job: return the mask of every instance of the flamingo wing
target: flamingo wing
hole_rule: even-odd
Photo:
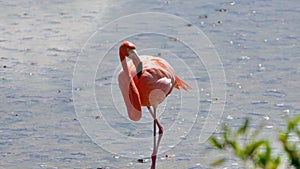
[[[121,90],[122,94],[127,110],[128,115],[131,120],[136,121],[140,120],[142,116],[141,104],[140,97],[139,93],[132,79],[128,79],[124,72],[121,72],[118,79],[119,83],[119,86]]]
[[[182,88],[187,91],[188,89],[192,89],[191,87],[182,80],[175,74],[173,69],[169,64],[168,62],[161,58],[157,57],[150,57],[148,56],[146,60],[150,61],[151,63],[155,65],[156,69],[158,69],[164,74],[158,74],[162,77],[167,77],[171,79],[172,79],[172,83],[174,83],[174,87],[180,90],[180,88]]]

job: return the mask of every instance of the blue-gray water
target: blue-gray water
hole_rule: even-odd
[[[213,1],[156,1],[139,3],[135,0],[124,2],[106,1],[35,1],[0,1],[0,8],[0,93],[0,168],[149,168],[150,162],[138,163],[137,159],[143,157],[142,148],[151,153],[151,117],[145,114],[143,121],[135,128],[135,123],[114,114],[102,116],[98,111],[90,107],[90,99],[76,106],[90,110],[81,117],[76,116],[73,100],[78,96],[89,96],[86,88],[94,87],[100,109],[104,112],[115,111],[114,107],[101,106],[101,103],[106,104],[103,98],[109,95],[117,95],[117,85],[113,78],[115,74],[115,67],[106,70],[100,69],[120,61],[116,45],[108,55],[116,53],[115,57],[108,58],[107,65],[99,66],[95,78],[95,84],[84,83],[85,76],[79,78],[84,82],[72,88],[72,80],[76,61],[84,44],[98,28],[120,17],[139,12],[161,12],[175,15],[186,20],[203,31],[215,47],[223,64],[226,77],[226,99],[222,122],[237,127],[242,122],[244,117],[250,117],[253,122],[250,127],[256,128],[263,123],[264,127],[260,137],[276,140],[275,132],[284,126],[286,118],[299,115],[300,107],[299,103],[300,91],[298,87],[300,82],[299,17],[300,12],[298,0],[286,1]],[[211,149],[208,143],[199,143],[198,137],[212,101],[208,75],[205,71],[205,65],[199,64],[199,72],[203,71],[202,75],[196,78],[201,87],[199,88],[201,97],[196,102],[201,104],[199,112],[192,112],[192,101],[182,105],[183,111],[198,114],[196,122],[191,130],[184,131],[183,135],[173,134],[182,141],[176,145],[177,138],[172,141],[170,131],[162,141],[161,153],[157,163],[157,168],[209,168],[209,163],[218,158],[229,154]],[[99,146],[92,138],[96,138],[84,131],[82,126],[86,121],[90,124],[101,125],[93,130],[106,140],[114,137],[101,126],[105,116],[114,129],[121,133],[120,138]],[[129,137],[146,138],[145,145],[149,141],[149,147],[141,147],[137,145],[126,152],[123,145],[127,140],[122,140],[124,135]],[[138,42],[157,43],[165,47],[172,46],[172,39],[156,42],[157,36],[152,38],[147,37],[127,37]],[[167,114],[162,114],[162,123],[166,129],[172,128],[172,121],[178,120]],[[81,63],[88,74],[89,62],[98,61],[96,52]],[[244,166],[240,161],[230,160],[221,167],[238,168]],[[184,78],[189,71],[180,66],[181,61],[176,60],[172,63]],[[160,106],[168,112],[178,112],[178,106],[175,102],[171,108]],[[179,91],[174,91],[167,103],[179,98]],[[94,39],[92,40],[104,45],[108,44],[106,39]],[[181,121],[180,124],[191,123],[188,119],[196,120],[194,116]],[[112,86],[112,93],[102,92],[108,85]],[[120,152],[111,152],[103,146],[111,146]],[[166,50],[161,56],[170,55]],[[221,129],[217,128],[215,137]],[[121,40],[116,38],[114,43]],[[171,158],[164,157],[171,154]],[[136,153],[136,158],[131,157]]]

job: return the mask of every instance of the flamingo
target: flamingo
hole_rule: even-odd
[[[168,62],[163,59],[158,57],[148,56],[138,56],[136,49],[136,47],[133,43],[126,41],[121,43],[119,50],[119,55],[123,70],[122,69],[120,73],[118,79],[119,87],[122,93],[123,98],[126,106],[129,118],[133,121],[137,121],[141,119],[142,115],[142,110],[141,106],[146,106],[154,120],[153,125],[153,151],[151,157],[152,160],[151,169],[155,169],[157,152],[163,133],[163,127],[159,122],[156,116],[156,110],[158,105],[163,102],[166,97],[171,93],[173,88],[177,88],[179,91],[182,87],[185,91],[192,88],[182,80],[175,74],[173,69]],[[156,143],[156,125],[159,130],[159,136]],[[127,56],[132,61],[125,61]]]

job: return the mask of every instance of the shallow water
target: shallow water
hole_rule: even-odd
[[[225,103],[225,108],[220,120],[237,128],[246,116],[253,120],[252,129],[264,124],[261,136],[276,140],[275,131],[284,127],[286,118],[299,115],[299,80],[300,76],[299,63],[300,59],[299,40],[299,9],[297,1],[243,1],[232,3],[228,1],[200,2],[186,1],[155,1],[142,4],[135,0],[124,3],[109,1],[57,1],[28,1],[24,2],[14,1],[0,2],[1,15],[0,38],[0,93],[0,168],[149,168],[150,164],[149,158],[152,146],[152,127],[151,118],[144,108],[143,120],[135,124],[127,119],[125,109],[119,93],[116,76],[120,69],[117,54],[118,42],[124,39],[118,39],[115,32],[129,31],[130,25],[119,25],[105,34],[97,29],[120,17],[139,12],[162,12],[175,15],[191,24],[183,25],[182,30],[196,27],[202,30],[215,47],[220,57],[226,77],[226,98],[215,98],[211,88],[211,72],[205,61],[196,60],[196,54],[178,40],[164,35],[150,34],[143,34],[126,37],[141,48],[140,53],[159,56],[168,60],[178,74],[194,88],[191,92],[175,91],[159,108],[158,113],[166,131],[161,143],[157,168],[209,168],[209,163],[218,158],[229,154],[213,150],[205,140],[199,140],[199,136],[209,135],[213,132],[203,127],[213,105]],[[222,167],[235,168],[244,167],[241,162],[231,159]],[[216,120],[207,123],[213,131],[215,126],[221,126]],[[182,28],[174,26],[161,28],[171,32]],[[99,53],[108,50],[103,60],[99,60]],[[147,163],[137,163],[138,158],[145,158]],[[173,19],[164,22],[178,24]],[[214,135],[218,137],[219,127]],[[274,147],[278,144],[274,141]],[[172,156],[166,159],[166,155]]]

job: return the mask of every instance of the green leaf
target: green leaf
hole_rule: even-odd
[[[281,142],[283,143],[287,141],[288,137],[289,136],[282,131],[279,131],[278,133],[278,137]]]
[[[222,144],[217,141],[215,137],[210,137],[209,142],[210,140],[210,142],[214,147],[219,149],[223,149],[224,147]]]
[[[247,130],[249,123],[249,119],[247,118],[244,123],[239,129],[237,132],[237,134],[242,135],[240,134],[244,134]]]
[[[219,149],[231,149],[234,153],[237,158],[241,159],[245,163],[251,162],[253,168],[274,169],[278,168],[280,161],[280,156],[277,156],[272,153],[272,147],[270,147],[270,141],[262,139],[257,140],[256,137],[261,131],[262,128],[257,129],[253,134],[249,134],[249,121],[250,120],[246,119],[242,126],[236,130],[231,130],[228,126],[224,125],[223,130],[223,140],[218,140],[214,137],[210,138],[210,142],[211,142],[213,146]],[[287,123],[285,131],[278,131],[278,138],[281,143],[281,145],[287,156],[291,167],[292,165],[296,169],[300,169],[300,152],[297,148],[297,143],[290,141],[289,137],[293,134],[297,134],[300,140],[300,128],[299,130],[300,122],[300,115],[292,120],[287,121]],[[225,161],[225,157],[212,163],[211,166],[221,165]]]
[[[224,163],[225,162],[225,158],[220,158],[222,159],[217,160],[210,164],[210,166],[214,167],[217,166],[218,166]]]
[[[288,132],[289,132],[295,129],[298,124],[299,124],[300,120],[300,116],[299,116],[295,118],[294,119],[289,121],[288,124]]]
[[[254,154],[256,150],[260,148],[260,146],[265,145],[266,145],[266,141],[262,140],[260,141],[253,142],[246,146],[244,153],[248,155],[249,156],[253,156],[253,152]]]
[[[300,122],[300,116],[295,117],[292,121],[294,121],[295,124],[299,124]]]

